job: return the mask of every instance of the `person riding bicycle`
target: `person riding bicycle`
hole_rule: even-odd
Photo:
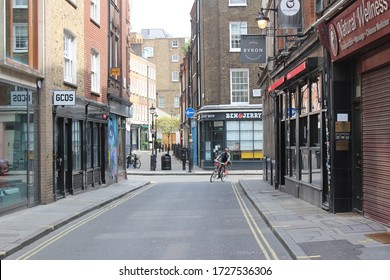
[[[222,165],[226,167],[227,165],[231,163],[231,159],[230,154],[228,148],[225,148],[223,153],[222,153],[214,160],[220,162],[221,164],[218,169],[218,177],[219,179],[220,175]]]

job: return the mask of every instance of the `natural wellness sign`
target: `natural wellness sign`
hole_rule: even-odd
[[[327,25],[330,50],[332,61],[336,61],[381,38],[388,35],[390,32],[390,0],[358,0],[349,7],[329,23]]]

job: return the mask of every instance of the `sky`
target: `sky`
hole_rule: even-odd
[[[174,37],[185,37],[189,38],[191,34],[190,23],[190,13],[194,0],[131,0],[131,17],[130,21],[132,26],[131,31],[134,32],[139,32],[143,29],[163,29],[168,33]]]

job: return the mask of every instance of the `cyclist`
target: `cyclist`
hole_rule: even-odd
[[[226,166],[231,163],[231,159],[230,154],[228,148],[223,149],[225,150],[213,161],[217,161],[221,163],[221,164],[218,168],[218,177],[219,179],[221,175],[220,173],[222,169],[222,166],[224,166],[223,170],[224,169],[225,171]]]

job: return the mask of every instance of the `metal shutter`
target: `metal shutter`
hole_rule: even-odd
[[[390,65],[376,70],[362,74],[362,122],[363,176],[363,211],[365,216],[390,226]]]

